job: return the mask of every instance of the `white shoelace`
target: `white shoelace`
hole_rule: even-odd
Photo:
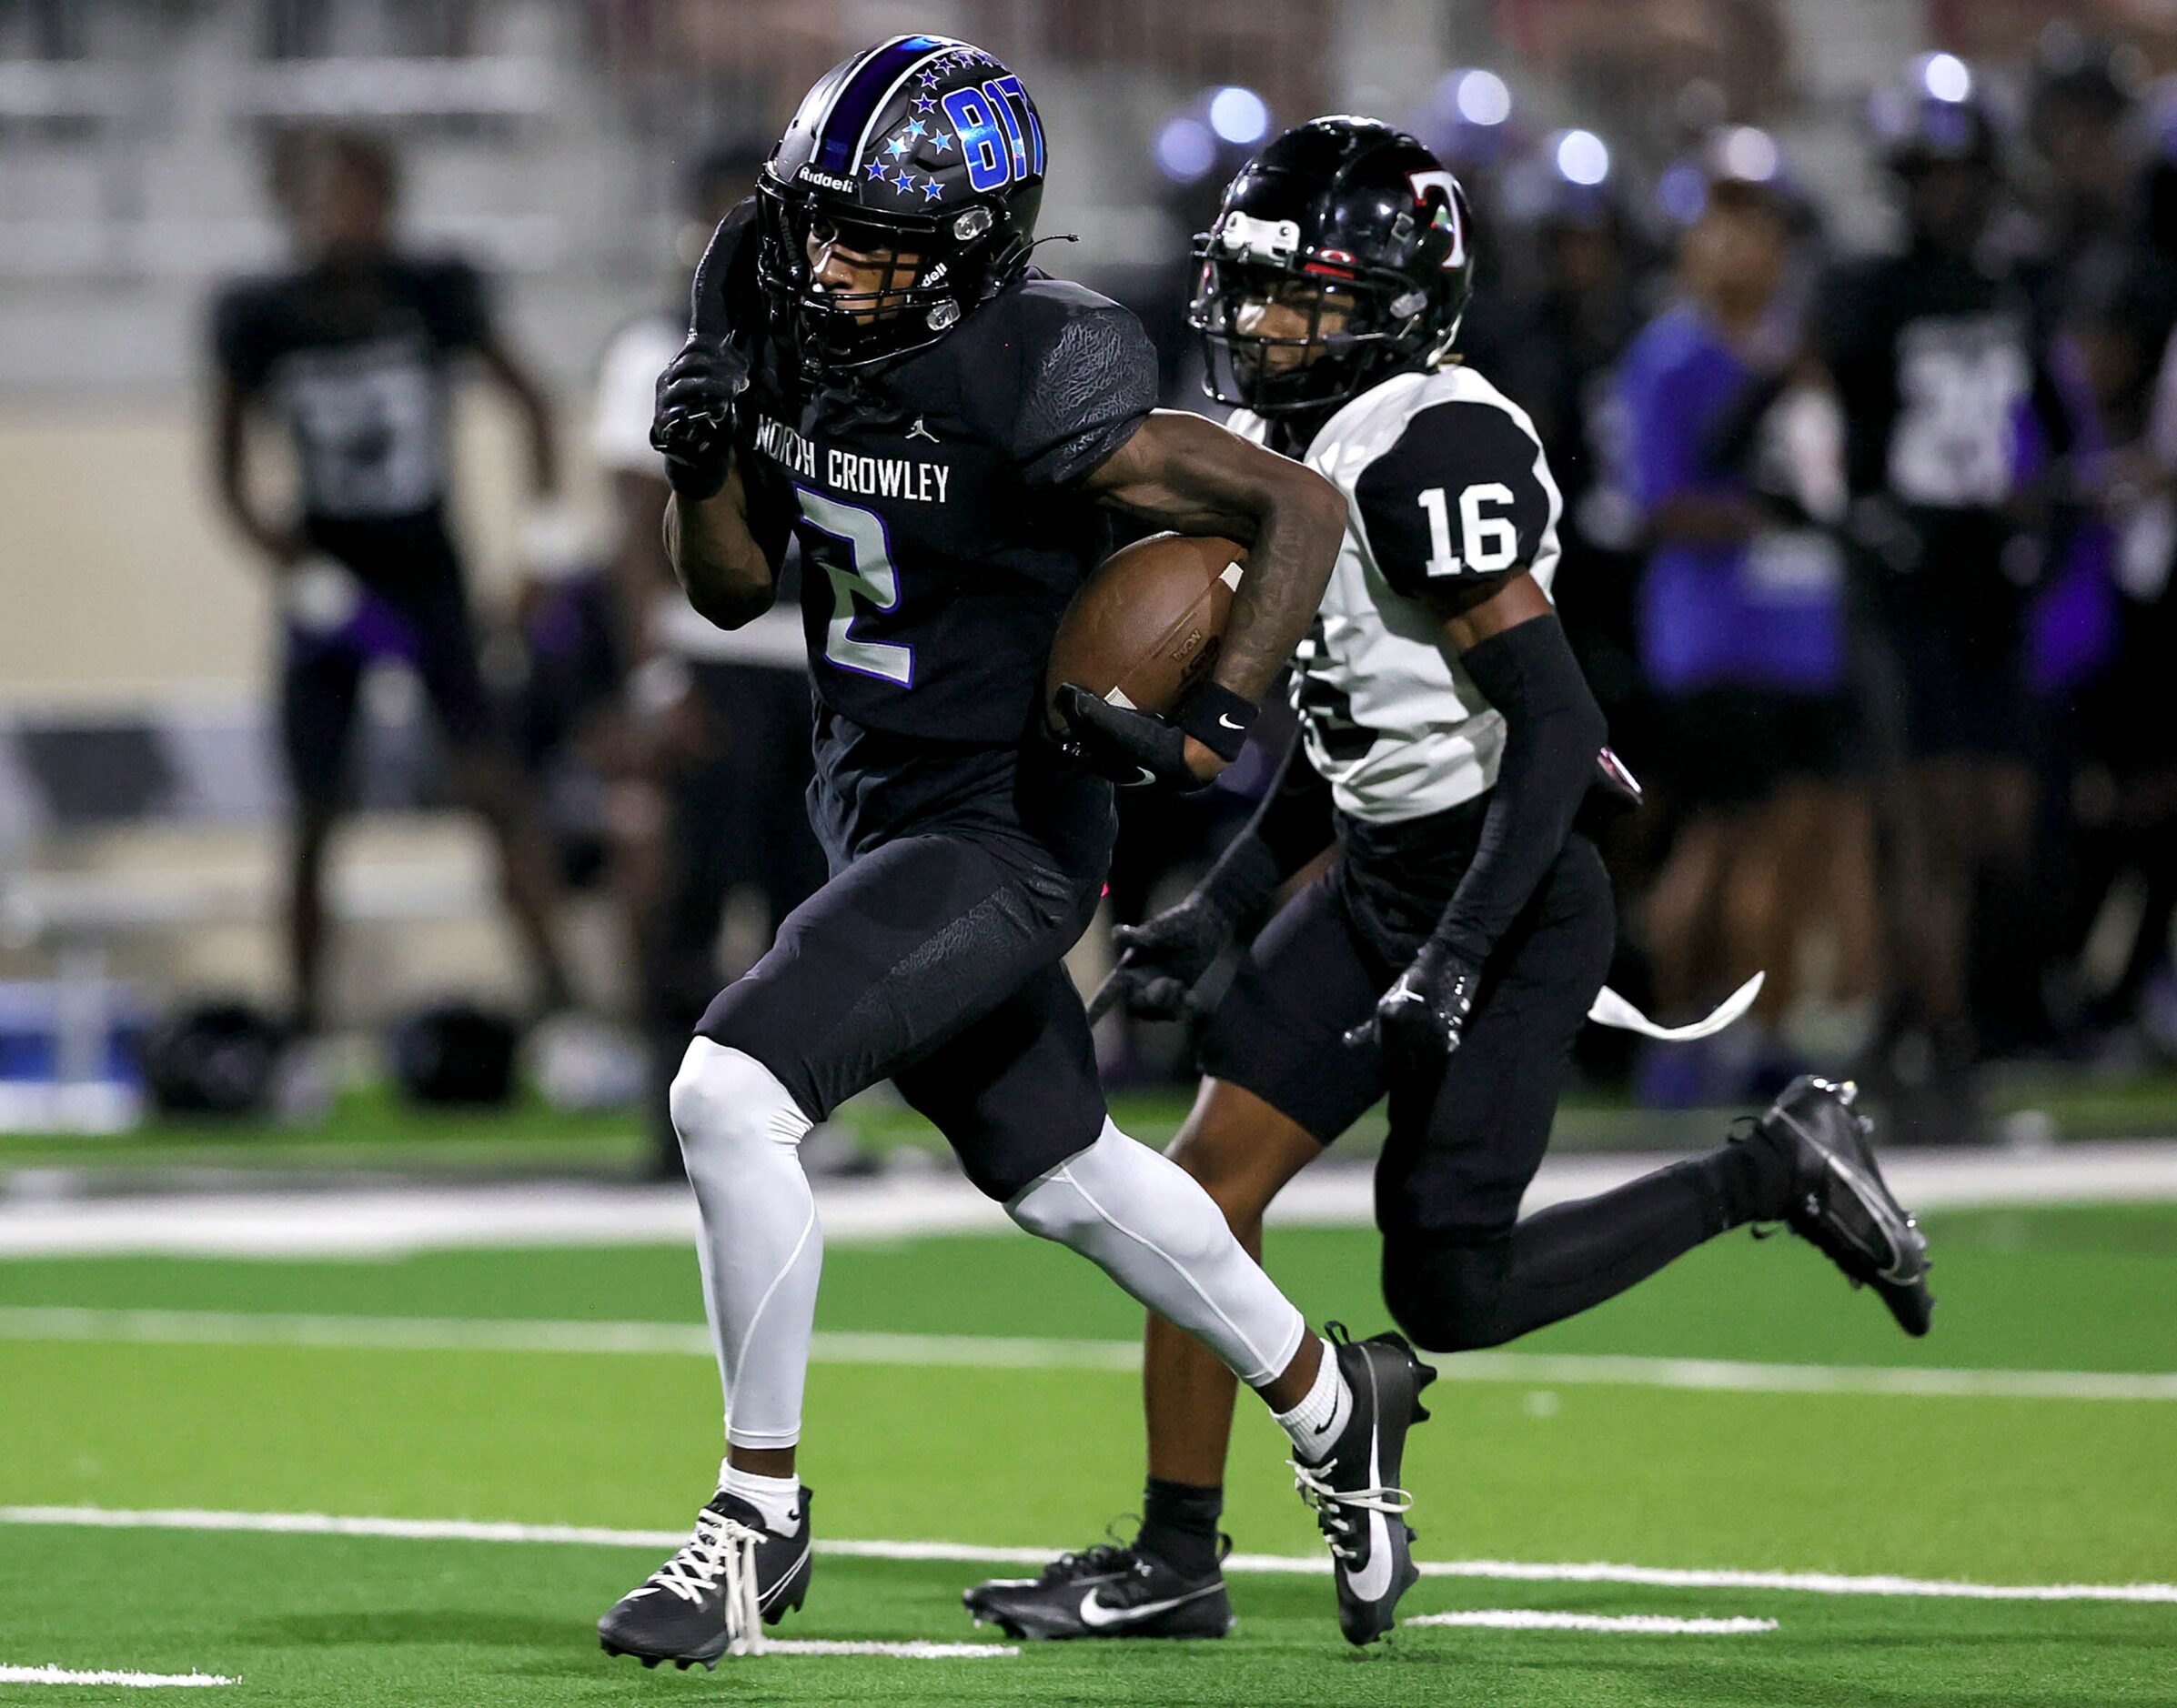
[[[714,1590],[722,1590],[724,1620],[729,1638],[728,1653],[736,1656],[762,1652],[763,1644],[755,1556],[764,1532],[706,1510],[699,1515],[691,1539],[652,1576],[652,1582],[692,1605]]]
[[[1316,1510],[1320,1517],[1329,1507],[1371,1511],[1389,1515],[1400,1515],[1409,1511],[1415,1502],[1410,1492],[1396,1487],[1384,1486],[1348,1490],[1336,1489],[1327,1479],[1335,1467],[1336,1460],[1332,1458],[1312,1466],[1295,1459],[1285,1462],[1295,1473],[1295,1485],[1305,1503]],[[1351,1563],[1353,1551],[1333,1538],[1328,1544],[1335,1558]]]

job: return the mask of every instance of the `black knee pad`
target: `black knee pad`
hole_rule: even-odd
[[[1510,1230],[1487,1234],[1446,1236],[1413,1231],[1386,1233],[1383,1247],[1382,1282],[1386,1302],[1396,1323],[1416,1345],[1431,1351],[1452,1352],[1498,1345],[1506,1339],[1500,1310],[1511,1256]]]

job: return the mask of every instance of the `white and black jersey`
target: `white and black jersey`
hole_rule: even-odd
[[[1463,670],[1424,594],[1430,588],[1528,572],[1547,593],[1557,564],[1561,499],[1530,417],[1477,371],[1456,365],[1394,377],[1339,409],[1316,434],[1305,461],[1341,488],[1349,503],[1349,525],[1314,629],[1296,652],[1293,690],[1311,764],[1331,786],[1337,809],[1362,822],[1388,824],[1426,817],[1477,798],[1495,784],[1505,722]],[[1265,424],[1243,412],[1228,425],[1257,443],[1265,438]]]

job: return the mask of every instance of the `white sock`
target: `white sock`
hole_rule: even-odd
[[[800,1522],[800,1487],[797,1476],[769,1477],[744,1471],[721,1462],[720,1491],[745,1501],[756,1508],[768,1529],[778,1534],[791,1534]]]
[[[1323,1355],[1315,1379],[1306,1395],[1290,1411],[1275,1414],[1275,1421],[1286,1432],[1299,1457],[1309,1463],[1318,1462],[1328,1452],[1352,1417],[1353,1395],[1340,1369],[1334,1348],[1326,1341],[1322,1342]]]

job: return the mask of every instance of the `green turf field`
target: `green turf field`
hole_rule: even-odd
[[[1438,1384],[1407,1460],[1425,1562],[1501,1562],[1423,1579],[1406,1614],[1500,1610],[1776,1621],[1776,1629],[1712,1635],[1411,1625],[1380,1651],[1354,1655],[1335,1634],[1326,1579],[1287,1570],[1235,1576],[1239,1630],[1223,1644],[1033,1649],[991,1660],[776,1655],[680,1676],[603,1657],[591,1622],[661,1556],[655,1542],[315,1534],[25,1522],[26,1507],[297,1514],[680,1531],[707,1491],[718,1442],[715,1378],[699,1346],[693,1255],[657,1249],[437,1253],[369,1263],[66,1258],[0,1263],[0,1665],[233,1677],[210,1699],[290,1703],[544,1703],[673,1700],[1327,1703],[2177,1703],[2177,1592],[2145,1601],[1819,1592],[1742,1574],[1884,1574],[1997,1586],[2177,1583],[2177,1383],[2135,1380],[2177,1370],[2177,1208],[1968,1211],[1936,1217],[1938,1332],[1917,1346],[1795,1242],[1720,1241],[1621,1301]],[[838,1247],[830,1254],[804,1457],[821,1539],[995,1548],[1086,1543],[1133,1503],[1139,1479],[1138,1392],[1122,1347],[1139,1327],[1132,1308],[1071,1255],[1002,1236]],[[989,1565],[835,1555],[822,1560],[798,1638],[973,1642],[957,1592]],[[1228,1522],[1242,1552],[1313,1560],[1318,1545],[1266,1421],[1247,1415],[1235,1446]],[[1381,1326],[1366,1233],[1290,1231],[1273,1236],[1271,1266],[1313,1312]],[[1576,1580],[1547,1568],[1589,1562],[1739,1574],[1697,1583]],[[1970,1371],[2012,1397],[1898,1392],[1914,1366]],[[0,1683],[0,1701],[140,1700],[132,1688]],[[2080,1398],[2061,1371],[2132,1372],[2140,1398]],[[1007,1337],[968,1345],[885,1337]]]
[[[200,1170],[391,1171],[411,1174],[629,1172],[647,1167],[650,1149],[629,1110],[559,1111],[527,1090],[503,1110],[420,1108],[404,1102],[388,1082],[378,1080],[347,1087],[317,1123],[297,1125],[269,1120],[203,1120],[153,1116],[142,1128],[121,1134],[0,1133],[0,1168],[64,1168],[126,1173],[172,1169]],[[2102,1077],[2021,1066],[1991,1075],[1987,1090],[1991,1115],[2039,1110],[2066,1140],[2167,1136],[2177,1102],[2177,1072],[2159,1070]],[[1633,1106],[1621,1092],[1591,1089],[1567,1096],[1551,1133],[1555,1150],[1678,1149],[1716,1131],[1742,1110],[1657,1110]],[[941,1155],[945,1148],[934,1130],[883,1090],[850,1101],[834,1118],[846,1135],[872,1155],[909,1147]],[[1172,1138],[1193,1100],[1193,1088],[1159,1086],[1119,1091],[1111,1099],[1114,1119],[1129,1134],[1160,1145]],[[1368,1154],[1382,1141],[1381,1110],[1366,1115],[1340,1142],[1341,1154]]]

